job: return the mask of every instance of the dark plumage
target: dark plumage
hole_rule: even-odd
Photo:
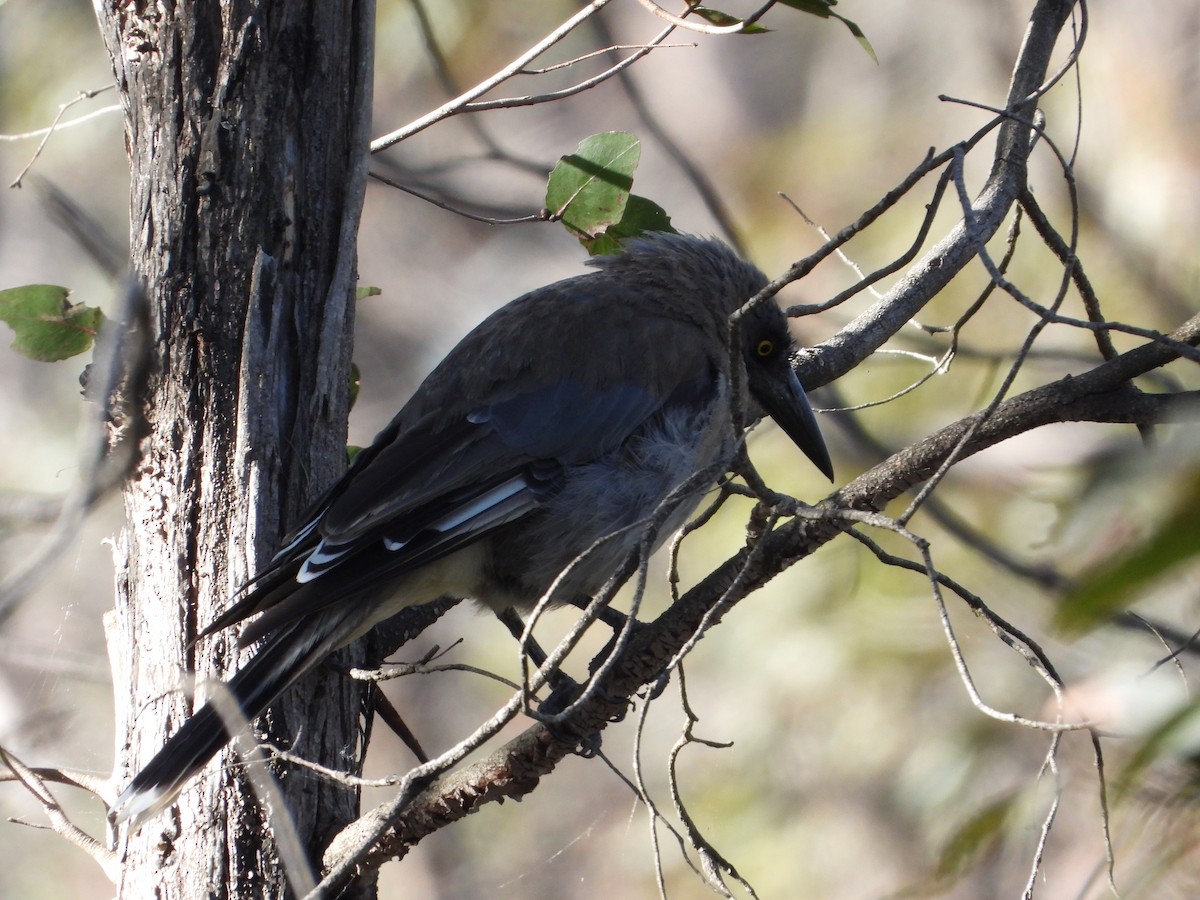
[[[306,521],[206,634],[260,613],[241,633],[241,644],[264,641],[253,658],[227,684],[248,719],[256,716],[303,672],[399,610],[447,595],[469,598],[497,610],[530,608],[573,561],[554,599],[561,603],[596,591],[644,535],[641,525],[687,477],[705,469],[718,477],[730,465],[737,445],[730,416],[732,384],[743,386],[743,408],[768,412],[827,477],[833,471],[809,404],[789,364],[794,348],[783,313],[772,303],[760,304],[742,320],[739,379],[731,379],[727,318],[767,283],[762,273],[719,242],[680,235],[658,235],[632,241],[621,255],[593,260],[595,271],[535,290],[503,307],[466,336],[431,373],[400,412],[310,513]],[[160,809],[229,740],[217,714],[207,705],[191,717],[134,779],[116,803],[117,818],[142,817]],[[654,537],[659,544],[693,512],[708,485],[673,499],[667,523]],[[576,559],[603,536],[622,533],[582,560]]]

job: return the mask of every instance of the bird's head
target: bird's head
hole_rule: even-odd
[[[628,241],[620,254],[597,258],[589,261],[619,286],[626,301],[635,298],[649,308],[695,323],[712,347],[707,348],[712,357],[726,359],[729,318],[767,285],[768,279],[760,270],[721,241],[684,234],[649,233]],[[738,317],[740,349],[746,375],[744,388],[756,408],[749,412],[770,415],[823,474],[833,480],[833,466],[810,404],[791,364],[797,351],[784,312],[771,300],[764,300]]]
[[[798,379],[792,364],[796,346],[787,325],[787,318],[775,303],[768,300],[757,304],[739,319],[740,350],[746,373],[746,386],[751,397],[765,413],[771,417],[824,475],[833,481],[832,463],[809,400]]]

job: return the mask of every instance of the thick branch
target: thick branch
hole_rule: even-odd
[[[1032,146],[1033,130],[1029,124],[1035,107],[1037,92],[1046,80],[1055,41],[1075,5],[1069,0],[1042,0],[1035,7],[1010,85],[1008,107],[1011,117],[1000,124],[993,166],[989,179],[964,218],[915,265],[881,299],[829,339],[806,353],[797,370],[802,382],[811,389],[829,383],[860,364],[906,324],[976,256],[980,247],[994,236],[1026,184],[1028,154]]]

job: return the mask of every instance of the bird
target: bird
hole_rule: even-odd
[[[446,596],[468,598],[499,613],[529,610],[554,586],[554,605],[592,596],[646,538],[649,522],[662,523],[650,537],[656,547],[680,527],[733,462],[743,437],[732,418],[741,410],[746,422],[768,414],[830,481],[833,467],[816,418],[792,365],[797,349],[782,310],[771,299],[752,305],[740,316],[736,343],[731,343],[730,318],[767,285],[766,275],[718,239],[675,233],[655,233],[628,240],[620,253],[589,259],[593,270],[531,291],[498,309],[464,337],[422,382],[401,410],[309,511],[270,561],[234,597],[234,603],[201,633],[207,636],[256,616],[239,632],[240,647],[259,646],[225,686],[248,721],[257,716],[304,673],[400,610]],[[113,805],[114,820],[142,822],[163,808],[232,738],[211,702],[195,711],[131,781]],[[710,473],[706,484],[693,485],[700,472]]]

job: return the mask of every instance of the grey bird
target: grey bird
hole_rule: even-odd
[[[672,233],[631,240],[621,254],[591,260],[595,270],[533,291],[502,307],[466,336],[428,376],[400,412],[316,505],[269,563],[240,592],[240,598],[203,633],[209,634],[260,613],[240,634],[240,645],[263,643],[226,686],[248,720],[257,716],[303,673],[398,611],[448,595],[473,600],[498,612],[530,610],[562,574],[552,603],[574,601],[595,593],[645,537],[650,518],[666,522],[651,536],[656,547],[685,522],[715,480],[731,466],[741,437],[733,427],[732,410],[772,417],[824,475],[832,479],[832,465],[810,405],[790,363],[795,349],[784,314],[773,302],[761,302],[740,320],[740,351],[730,356],[729,317],[767,284],[766,276],[719,241]],[[122,793],[114,807],[117,819],[143,818],[162,808],[231,739],[214,707],[205,705],[176,732]],[[711,473],[705,484],[677,491],[699,472]]]

